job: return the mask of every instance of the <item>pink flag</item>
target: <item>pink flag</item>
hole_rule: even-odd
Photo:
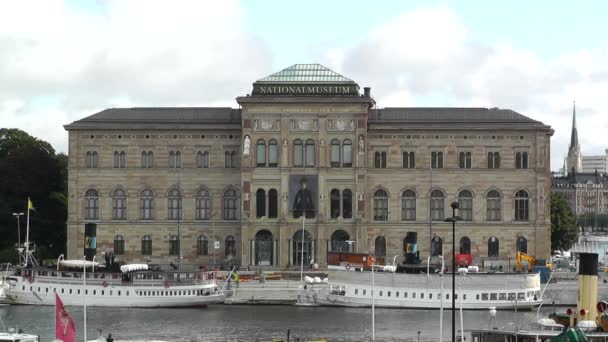
[[[56,338],[64,342],[75,342],[75,325],[73,320],[69,314],[64,308],[63,304],[60,298],[56,292],[56,333],[55,331]]]

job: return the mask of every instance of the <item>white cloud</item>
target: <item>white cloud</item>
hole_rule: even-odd
[[[272,52],[261,39],[247,32],[243,25],[244,17],[237,1],[208,2],[196,1],[167,2],[163,1],[111,1],[98,3],[100,7],[92,9],[74,7],[62,0],[41,1],[0,2],[0,80],[0,121],[3,127],[17,127],[50,142],[60,151],[67,152],[67,135],[62,125],[112,106],[234,105],[234,97],[249,92],[251,81],[272,72]]]
[[[549,57],[542,57],[535,51],[520,48],[508,41],[493,42],[489,45],[474,41],[467,27],[447,5],[441,5],[436,7],[424,7],[401,14],[375,28],[354,47],[339,49],[335,47],[327,57],[321,49],[319,59],[326,62],[363,85],[371,86],[380,106],[404,106],[429,105],[429,98],[436,101],[432,106],[478,106],[510,108],[552,126],[556,132],[552,140],[552,169],[560,167],[569,142],[571,126],[572,100],[576,96],[578,128],[583,154],[601,154],[608,145],[603,137],[608,127],[608,119],[604,116],[608,111],[608,103],[604,100],[608,87],[608,41],[591,49]]]

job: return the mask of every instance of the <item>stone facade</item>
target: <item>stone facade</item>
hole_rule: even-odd
[[[113,251],[128,261],[176,262],[175,249],[170,256],[171,237],[180,234],[183,262],[194,264],[270,265],[282,268],[299,265],[303,249],[305,257],[325,266],[327,251],[350,251],[403,257],[407,232],[416,232],[419,258],[442,252],[448,258],[451,254],[451,224],[442,221],[451,214],[450,202],[460,201],[469,220],[457,223],[457,249],[463,236],[470,238],[470,253],[475,258],[513,258],[519,241],[525,238],[527,252],[543,259],[550,256],[549,188],[550,184],[550,127],[509,110],[477,108],[377,108],[367,88],[364,95],[352,95],[355,83],[319,66],[321,71],[336,77],[327,84],[348,84],[348,94],[323,94],[324,87],[264,88],[283,91],[280,95],[256,95],[256,85],[265,84],[263,79],[254,84],[254,95],[236,98],[241,110],[225,108],[154,108],[110,109],[65,126],[69,133],[69,193],[68,256],[82,255],[85,222],[97,222],[97,251]],[[318,184],[311,184],[315,213],[305,219],[305,243],[301,243],[303,219],[293,215],[294,192],[291,179],[303,176],[318,178]],[[143,205],[145,189],[153,192],[153,207]],[[142,152],[153,151],[152,167],[145,167]],[[170,219],[177,212],[172,201],[182,200],[181,219]],[[441,238],[443,249],[431,251],[431,238]],[[144,252],[143,236],[149,236],[152,246],[150,255]],[[126,192],[126,205],[116,199],[117,189]],[[236,209],[227,198],[228,190],[236,194]],[[291,91],[315,91],[314,95],[287,94]],[[207,151],[209,158],[208,166],[199,159]],[[176,152],[180,152],[181,166],[175,167]],[[489,194],[499,194],[490,204]],[[274,78],[272,84],[280,84],[282,78]],[[219,241],[219,249],[214,248],[214,241]],[[206,190],[211,198],[201,196]],[[431,193],[435,194],[431,210]],[[429,220],[432,211],[436,220]]]

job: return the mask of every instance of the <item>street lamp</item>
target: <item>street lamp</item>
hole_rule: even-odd
[[[455,333],[455,268],[456,264],[455,259],[456,250],[455,235],[455,225],[457,221],[463,220],[461,216],[456,216],[456,209],[459,209],[459,202],[451,202],[452,213],[452,217],[446,218],[444,222],[452,222],[452,243],[453,241],[452,257],[452,306],[451,310],[452,314],[452,342],[456,342]]]

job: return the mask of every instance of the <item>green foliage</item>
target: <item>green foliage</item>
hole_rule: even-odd
[[[577,232],[575,216],[564,197],[560,194],[556,193],[551,193],[551,247],[553,251],[564,251],[569,249],[577,239]]]
[[[35,138],[23,131],[16,129],[7,129],[1,128],[0,133],[0,188],[0,249],[0,260],[7,260],[4,254],[6,249],[11,249],[15,255],[14,246],[17,241],[17,222],[12,213],[22,213],[26,214],[21,218],[21,241],[25,241],[27,206],[27,198],[30,197],[35,209],[30,212],[30,240],[36,243],[44,254],[54,256],[64,252],[66,237],[67,205],[67,157],[63,154],[56,155],[54,150],[49,143]]]

